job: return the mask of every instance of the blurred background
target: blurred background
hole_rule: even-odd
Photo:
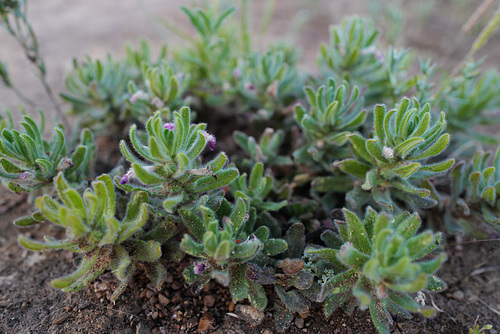
[[[387,45],[416,49],[421,56],[431,58],[449,71],[465,56],[474,39],[492,16],[497,7],[497,1],[489,1],[494,4],[467,33],[463,32],[463,26],[484,0],[421,0],[417,1],[393,0],[380,1],[368,0],[246,0],[252,19],[251,24],[255,32],[252,42],[255,48],[260,49],[271,41],[287,39],[292,41],[301,51],[303,68],[315,72],[315,59],[321,41],[328,41],[330,25],[339,23],[344,16],[357,15],[371,17],[382,31],[381,41]],[[148,39],[156,48],[165,43],[170,50],[185,42],[175,31],[191,33],[187,17],[180,11],[179,6],[205,5],[208,1],[168,0],[95,0],[77,1],[45,0],[41,1],[29,1],[28,16],[38,37],[42,54],[46,64],[48,80],[56,93],[64,91],[64,75],[72,70],[72,59],[82,59],[87,55],[103,59],[108,52],[118,59],[124,54],[126,43],[136,47],[141,39]],[[51,108],[40,82],[36,78],[34,70],[25,58],[22,50],[8,33],[0,29],[0,60],[6,64],[13,82],[49,113]],[[480,50],[475,59],[487,55],[484,67],[499,67],[500,37],[497,32],[487,46]],[[8,109],[19,115],[16,109],[21,104],[15,94],[0,84],[0,109]],[[220,5],[239,5],[239,1],[219,1]],[[271,10],[274,14],[268,23],[264,15]]]

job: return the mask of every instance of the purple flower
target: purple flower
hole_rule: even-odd
[[[214,136],[209,134],[206,132],[202,133],[204,134],[206,141],[208,141],[210,147],[211,148],[209,149],[213,151],[216,141],[215,137]]]
[[[129,183],[131,178],[135,177],[135,173],[131,167],[127,172],[127,173],[122,176],[122,180],[120,182],[121,185]]]
[[[175,124],[170,122],[169,123],[165,123],[164,128],[165,129],[167,129],[171,131],[174,131],[175,127]]]
[[[252,84],[247,82],[247,83],[244,84],[244,87],[246,90],[253,91],[255,90],[255,86]]]
[[[205,270],[205,266],[206,267],[204,263],[200,263],[196,262],[194,264],[194,270],[195,274],[199,275],[203,274],[201,273]]]
[[[235,78],[239,78],[240,76],[240,70],[237,68],[236,67],[233,71],[233,77]]]
[[[27,178],[30,174],[28,171],[23,172],[19,177],[19,180],[23,180]]]

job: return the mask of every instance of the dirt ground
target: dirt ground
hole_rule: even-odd
[[[123,296],[113,305],[109,300],[114,283],[108,275],[103,275],[80,293],[64,293],[50,287],[49,281],[73,270],[73,256],[67,252],[50,252],[36,253],[25,250],[17,244],[17,236],[22,232],[34,238],[61,233],[53,227],[45,225],[21,231],[11,224],[12,220],[29,212],[31,207],[24,199],[0,189],[0,302],[0,333],[191,333],[203,330],[214,333],[275,333],[270,308],[262,316],[262,324],[256,325],[244,319],[245,313],[233,304],[227,290],[212,282],[197,296],[184,282],[181,272],[188,263],[167,265],[170,275],[159,294],[153,291],[139,270]],[[185,29],[187,21],[178,8],[182,4],[189,5],[194,1],[136,0],[101,0],[71,1],[44,0],[30,2],[30,13],[46,62],[49,81],[57,92],[64,90],[64,74],[70,70],[72,58],[82,58],[87,54],[102,58],[108,53],[118,56],[122,55],[127,41],[137,45],[139,39],[146,38],[157,45],[166,41],[169,46],[183,43],[160,24],[160,18]],[[500,333],[500,238],[492,239],[483,241],[447,239],[446,250],[449,258],[438,273],[449,285],[445,293],[426,295],[426,302],[438,310],[435,318],[427,319],[416,316],[412,320],[394,319],[393,333],[467,333],[478,315],[480,324],[493,324],[490,334]],[[395,40],[397,45],[417,49],[425,56],[431,57],[448,69],[453,68],[470,47],[473,36],[459,34],[460,28],[481,1],[449,0],[422,0],[418,1],[392,1],[394,8],[406,8],[404,25],[399,27],[383,22],[385,36],[393,29],[402,29],[402,36]],[[254,42],[259,48],[273,40],[288,38],[301,48],[305,68],[312,69],[319,42],[328,40],[328,26],[351,14],[371,15],[381,8],[379,2],[355,0],[345,1],[281,0],[277,2],[276,16],[266,36],[256,36]],[[287,333],[376,333],[367,312],[357,311],[350,317],[338,310],[330,319],[325,319],[319,306],[306,319],[296,318]],[[15,44],[4,31],[0,31],[0,60],[7,62],[13,81],[48,112],[50,107],[41,87]],[[500,40],[498,33],[478,56],[489,54],[484,66],[499,68]],[[14,94],[0,86],[1,107],[14,111],[19,103]],[[260,17],[265,5],[265,0],[254,0],[252,6],[256,17]]]

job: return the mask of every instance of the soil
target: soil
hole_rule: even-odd
[[[256,316],[263,321],[259,324],[248,318],[252,311],[233,304],[227,290],[212,281],[200,294],[195,294],[184,282],[182,272],[189,262],[167,264],[169,276],[161,291],[153,291],[141,269],[137,272],[129,287],[114,305],[109,299],[115,283],[108,272],[78,293],[64,293],[51,287],[49,281],[74,270],[73,257],[69,252],[30,252],[18,246],[17,236],[21,233],[38,239],[45,235],[56,235],[61,232],[48,224],[21,230],[10,223],[16,218],[28,214],[33,207],[24,198],[0,189],[0,295],[0,333],[192,333],[196,332],[219,333],[275,333],[271,308]],[[153,19],[152,13],[182,27],[187,24],[177,8],[183,3],[189,5],[190,1],[171,1],[151,0],[144,4],[139,1],[110,0],[106,1],[92,0],[77,3],[46,0],[42,2],[33,2],[30,11],[46,59],[50,82],[56,92],[64,89],[63,78],[73,57],[81,58],[88,53],[97,57],[110,53],[119,56],[127,39],[135,42],[144,37],[159,43],[163,38],[174,44],[179,42]],[[437,274],[449,284],[445,293],[426,295],[426,303],[438,309],[436,316],[429,319],[417,316],[410,320],[395,318],[391,329],[393,333],[466,333],[478,316],[480,325],[491,324],[495,328],[487,333],[500,333],[500,238],[493,234],[489,240],[462,240],[449,236],[445,248],[449,258]],[[453,68],[467,51],[473,39],[470,35],[456,33],[481,1],[437,1],[427,0],[417,5],[410,1],[392,1],[401,7],[406,6],[406,24],[398,45],[412,47],[441,62],[446,69]],[[312,68],[319,41],[328,39],[328,25],[350,14],[369,14],[369,8],[361,1],[294,1],[278,2],[276,16],[262,44],[287,36],[303,49],[304,66]],[[287,333],[376,333],[367,311],[356,310],[350,317],[339,310],[326,320],[319,305],[304,319],[296,317]],[[42,90],[30,74],[26,75],[26,65],[14,43],[3,32],[0,36],[0,59],[6,60],[16,82],[46,110],[50,109]],[[500,45],[498,34],[479,55],[490,54],[485,66],[497,66]],[[18,102],[13,94],[2,87],[0,91],[2,106],[14,110]],[[259,17],[265,5],[264,1],[254,0],[254,9]],[[424,3],[431,7],[422,9]],[[391,28],[386,22],[385,29]]]

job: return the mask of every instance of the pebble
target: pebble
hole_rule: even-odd
[[[264,317],[264,312],[258,310],[252,306],[248,305],[237,305],[235,309],[235,314],[236,314],[243,320],[247,322],[252,325],[258,325],[263,321]]]
[[[452,296],[455,299],[459,301],[462,301],[465,297],[465,295],[463,291],[459,290],[458,290],[454,292]]]
[[[235,309],[236,305],[235,303],[231,301],[228,307],[228,310],[229,312],[233,312]]]
[[[204,295],[203,301],[204,305],[208,307],[213,307],[215,304],[215,298],[211,295],[206,295],[205,297]]]
[[[164,306],[169,305],[170,301],[164,294],[160,294],[158,295],[159,303]]]
[[[295,324],[297,328],[302,329],[304,326],[304,319],[300,317],[296,317],[295,320]]]
[[[182,288],[183,284],[181,282],[177,281],[176,281],[172,283],[171,288],[174,290],[178,290]]]
[[[272,333],[269,329],[265,329],[262,334],[272,334]]]

